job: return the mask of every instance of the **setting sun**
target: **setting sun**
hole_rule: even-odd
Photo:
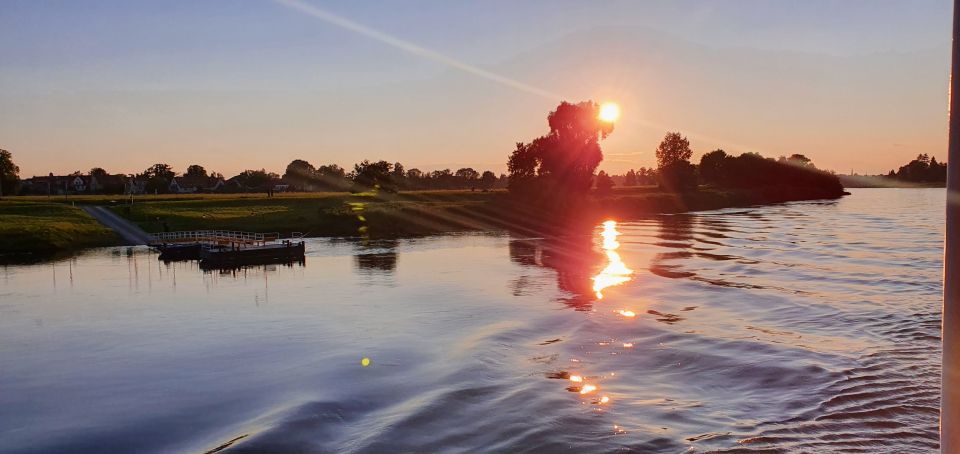
[[[599,115],[599,119],[606,122],[615,122],[620,116],[620,108],[618,104],[612,102],[608,102],[601,105]]]

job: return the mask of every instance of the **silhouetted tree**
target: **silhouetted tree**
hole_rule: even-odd
[[[484,171],[480,179],[480,185],[483,190],[489,190],[493,188],[497,183],[497,176],[493,172],[488,170],[489,171]]]
[[[719,184],[722,174],[722,166],[728,155],[721,148],[707,153],[702,156],[698,168],[700,177],[705,183],[712,184]]]
[[[200,177],[204,178],[208,177],[208,172],[202,165],[195,164],[188,166],[188,167],[184,175],[188,177]]]
[[[601,195],[609,195],[612,191],[613,186],[614,188],[614,182],[612,178],[604,171],[600,171],[597,175],[595,181],[595,185],[597,193]]]
[[[632,168],[625,174],[623,186],[636,186],[638,183],[636,172]]]
[[[562,200],[567,197],[584,194],[592,187],[593,173],[602,159],[602,152],[598,142],[614,130],[612,124],[598,120],[599,106],[590,100],[576,104],[564,102],[548,115],[549,133],[526,144],[520,142],[507,163],[510,174],[510,191],[524,193],[536,192],[540,195]]]
[[[656,150],[656,154],[661,188],[673,191],[682,191],[696,187],[696,174],[694,166],[689,161],[692,155],[688,140],[678,132],[668,132]]]
[[[19,184],[19,167],[13,162],[12,153],[6,150],[0,149],[0,198],[5,194],[10,195],[15,194]]]
[[[343,191],[349,189],[352,184],[348,179],[345,169],[335,164],[328,165],[321,165],[316,170],[317,177],[318,175],[320,187],[325,190],[336,190]]]
[[[887,175],[902,181],[918,183],[944,183],[946,180],[946,164],[938,162],[935,157],[931,157],[926,154],[920,154],[916,158],[900,168],[895,173],[892,169]]]
[[[678,162],[684,161],[688,162],[692,155],[692,151],[688,140],[678,132],[668,132],[660,144],[655,152],[659,170]]]
[[[391,177],[394,184],[399,188],[406,188],[409,186],[407,182],[406,174],[404,166],[399,162],[395,162],[393,165],[392,175]]]
[[[744,153],[736,157],[718,154],[710,160],[720,160],[719,164],[707,166],[701,165],[701,176],[711,175],[709,182],[722,187],[743,188],[784,187],[791,188],[813,188],[823,191],[825,196],[833,196],[841,194],[843,189],[836,175],[818,169],[808,160],[787,158],[776,160],[764,157],[757,153]]]
[[[172,170],[170,165],[162,163],[157,163],[145,170],[140,176],[146,179],[145,190],[148,192],[153,192],[164,193],[168,192],[170,184],[175,176],[175,174]]]
[[[233,178],[243,189],[261,191],[270,190],[281,177],[275,173],[268,172],[264,169],[258,170],[245,170]]]
[[[396,187],[393,182],[391,176],[392,165],[388,162],[383,160],[375,162],[365,160],[360,163],[355,164],[353,172],[350,173],[349,178],[358,186],[364,188],[379,188],[388,191],[396,192]]]
[[[460,168],[453,174],[457,177],[463,180],[468,183],[478,179],[480,177],[480,173],[475,170],[471,168]]]

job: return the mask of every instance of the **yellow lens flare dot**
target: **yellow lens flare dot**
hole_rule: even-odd
[[[371,364],[371,360],[367,357],[363,357],[365,358],[362,358],[360,364],[361,362],[362,367],[367,367]]]

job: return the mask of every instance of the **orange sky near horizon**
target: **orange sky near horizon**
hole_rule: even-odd
[[[201,7],[186,2],[181,22],[154,22],[141,8],[125,12],[127,22],[113,21],[69,33],[44,26],[82,18],[86,11],[50,11],[30,4],[9,15],[20,20],[0,33],[49,34],[23,50],[0,45],[0,57],[9,62],[0,73],[0,147],[11,151],[23,177],[103,167],[113,173],[135,173],[162,161],[181,173],[192,163],[229,176],[250,168],[281,172],[292,159],[304,159],[315,165],[335,163],[349,169],[355,161],[383,159],[423,170],[468,167],[502,173],[515,142],[531,140],[547,132],[546,116],[561,101],[616,101],[623,111],[614,131],[602,144],[604,159],[599,168],[614,173],[655,165],[654,149],[667,131],[679,131],[690,139],[696,159],[717,147],[735,154],[751,151],[772,157],[802,152],[818,166],[841,173],[884,174],[924,152],[945,161],[949,64],[949,18],[916,17],[914,27],[896,31],[887,23],[820,44],[814,38],[843,29],[822,29],[813,9],[809,18],[790,19],[790,7],[757,9],[798,30],[813,29],[810,35],[787,34],[765,41],[749,28],[726,27],[737,22],[709,2],[687,2],[705,12],[692,26],[719,30],[717,40],[655,28],[659,24],[616,23],[617,16],[671,18],[679,25],[690,19],[668,4],[597,7],[585,14],[586,27],[552,34],[511,30],[509,16],[529,6],[488,7],[483,45],[462,38],[440,39],[469,24],[447,10],[445,29],[419,32],[397,25],[403,23],[437,24],[416,11],[388,18],[387,8],[338,5],[340,15],[306,10],[322,4],[287,0],[213,19],[188,9]],[[892,42],[911,42],[910,47],[894,48],[892,44],[863,49],[865,37],[890,33]],[[891,4],[884,10],[891,18],[906,15],[910,5]],[[113,33],[130,36],[130,45],[116,42]],[[570,15],[557,11],[549,20],[568,20]],[[943,29],[930,36],[915,36],[928,28]]]

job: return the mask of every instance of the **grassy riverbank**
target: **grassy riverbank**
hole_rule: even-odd
[[[20,198],[6,198],[0,201],[0,254],[22,254],[31,253],[44,254],[85,248],[120,244],[119,238],[109,229],[103,226],[80,209],[69,204]]]
[[[298,232],[311,236],[344,236],[405,237],[464,231],[507,229],[537,234],[557,227],[557,217],[512,199],[503,191],[481,192],[448,190],[403,192],[396,194],[300,193],[280,194],[269,198],[262,194],[137,196],[132,206],[122,196],[82,196],[63,199],[40,197],[22,197],[0,206],[5,231],[11,232],[0,245],[1,252],[66,250],[116,243],[116,237],[72,204],[104,205],[149,232],[211,229],[290,233]],[[757,190],[725,190],[705,188],[683,194],[666,193],[652,187],[616,188],[612,194],[565,207],[564,216],[588,227],[606,218],[629,219],[660,213],[672,213],[766,204],[805,199],[836,198],[838,194],[821,193],[814,189],[782,188],[765,188]]]

